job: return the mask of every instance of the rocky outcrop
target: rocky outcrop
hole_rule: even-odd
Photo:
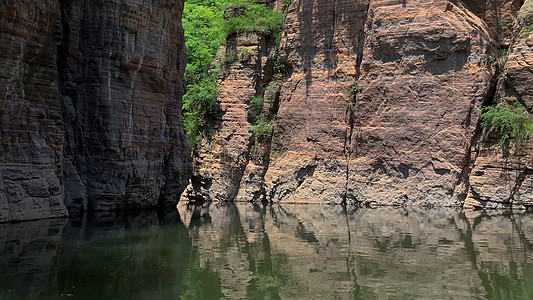
[[[270,88],[276,84],[268,85],[272,80],[272,65],[273,37],[266,34],[251,32],[242,32],[228,36],[225,48],[221,48],[218,52],[216,64],[220,65],[221,71],[219,75],[217,107],[217,111],[212,115],[211,128],[206,137],[198,148],[194,162],[194,171],[191,183],[182,196],[182,200],[232,201],[238,196],[244,200],[261,200],[262,182],[262,176],[268,160],[263,157],[269,153],[269,148],[261,149],[260,141],[253,139],[250,131],[253,121],[249,115],[250,102],[253,97],[264,97],[266,110],[274,110],[276,93]],[[236,11],[227,11],[228,14],[239,14],[238,8]]]
[[[517,69],[527,69],[526,64],[514,61],[522,54],[527,58],[530,52],[526,37],[515,41],[514,18],[523,1],[366,1],[292,1],[286,10],[285,26],[278,49],[282,59],[291,71],[283,81],[276,103],[274,135],[265,143],[258,143],[257,137],[245,131],[245,117],[249,94],[243,95],[237,87],[231,91],[240,110],[233,110],[230,118],[242,120],[237,124],[224,116],[214,135],[207,138],[196,159],[200,176],[192,178],[192,186],[203,186],[198,198],[223,201],[268,201],[290,203],[348,203],[393,205],[461,206],[472,190],[470,177],[478,155],[481,107],[491,104],[496,89],[502,95],[502,83],[497,84],[502,54],[511,46],[505,69],[507,80],[513,80],[513,92],[527,99],[529,79]],[[248,78],[260,78],[267,65],[257,64]],[[225,107],[227,81],[222,81],[218,88],[222,91],[219,103]],[[522,183],[523,173],[504,180]],[[221,128],[235,128],[220,137]],[[524,12],[519,15],[521,24],[527,23]],[[217,139],[218,147],[208,146]],[[216,157],[216,161],[206,160],[205,157]],[[227,158],[219,153],[233,153]],[[485,184],[494,185],[494,181],[488,180]],[[235,142],[240,150],[235,152]]]
[[[67,206],[73,210],[93,209],[100,210],[154,207],[160,201],[171,204],[176,203],[189,177],[189,151],[182,128],[181,99],[183,92],[181,81],[185,66],[184,39],[181,24],[182,1],[142,3],[135,1],[110,1],[98,3],[90,3],[83,1],[68,1],[61,5],[63,41],[59,49],[60,59],[59,63],[61,96],[64,112],[67,145],[65,149],[64,173],[68,182],[66,186]]]
[[[153,207],[159,204],[176,202],[185,185],[190,172],[190,158],[181,123],[181,97],[183,90],[181,84],[185,63],[183,30],[180,23],[183,1],[142,3],[135,1],[111,1],[101,2],[44,0],[2,1],[0,10],[0,222],[66,216],[68,207],[71,211]]]
[[[459,3],[436,1],[408,1],[404,4],[385,1],[371,1],[366,31],[361,75],[358,82],[359,90],[352,136],[351,159],[348,172],[348,193],[354,195],[357,201],[372,202],[379,204],[444,206],[461,205],[460,200],[465,198],[461,180],[464,166],[467,165],[471,140],[475,133],[482,104],[490,96],[496,72],[496,46],[484,22]]]
[[[352,96],[350,91],[358,79],[364,36],[363,32],[367,15],[368,1],[293,1],[289,7],[280,48],[282,56],[292,67],[293,72],[283,85],[277,123],[273,138],[271,160],[265,179],[267,199],[276,202],[297,202],[302,203],[319,202],[342,203],[346,197],[347,172],[348,166],[351,128],[350,123]]]
[[[0,222],[66,216],[67,211],[63,202],[62,158],[64,143],[62,119],[62,108],[59,98],[59,80],[58,82],[56,43],[54,35],[55,22],[59,11],[57,2],[53,0],[41,1],[3,1],[0,5]]]
[[[500,147],[499,142],[501,137],[497,131],[486,128],[475,149],[475,163],[469,179],[470,189],[468,198],[465,203],[465,207],[474,208],[492,208],[518,206],[533,206],[533,140],[531,136],[519,146],[513,143],[508,147]],[[518,15],[517,37],[509,50],[508,55],[502,58],[504,62],[503,70],[500,76],[496,93],[493,102],[502,104],[519,102],[531,113],[533,109],[533,59],[533,1],[529,0],[525,2]]]
[[[524,1],[525,0],[462,0],[461,2],[471,11],[482,19],[488,27],[492,35],[497,41],[501,48],[508,48],[514,39],[514,31],[513,29],[515,21],[516,13],[520,8]]]

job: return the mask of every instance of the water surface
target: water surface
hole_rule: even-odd
[[[267,206],[250,204],[207,204],[203,206],[180,205],[179,211],[160,213],[149,211],[134,213],[108,213],[87,215],[67,220],[45,220],[12,224],[0,224],[0,299],[28,298],[131,299],[397,299],[533,299],[533,214],[501,212],[466,212],[444,209],[418,209],[388,208],[351,210],[342,207],[302,205]]]

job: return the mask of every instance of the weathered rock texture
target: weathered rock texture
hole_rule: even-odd
[[[181,98],[183,91],[180,80],[185,68],[184,38],[181,23],[182,1],[159,2],[117,1],[100,2],[69,1],[62,4],[63,42],[59,51],[61,59],[59,63],[61,90],[67,141],[65,165],[64,169],[67,180],[67,205],[73,209],[82,209],[86,207],[97,210],[154,207],[160,199],[165,202],[176,202],[188,178],[188,149],[181,125]]]
[[[499,146],[500,135],[494,130],[485,130],[473,154],[475,161],[473,170],[469,179],[470,186],[469,195],[464,206],[477,208],[490,207],[533,206],[533,138],[528,140],[519,145],[512,143],[508,148]],[[504,62],[503,72],[500,76],[494,102],[504,104],[518,102],[524,105],[531,114],[533,107],[533,1],[528,0],[518,13],[517,37],[511,47],[507,56],[503,58]]]
[[[267,199],[272,201],[299,202],[323,202],[342,203],[346,197],[347,174],[349,155],[350,122],[352,97],[350,91],[357,79],[361,59],[363,40],[363,32],[368,10],[368,1],[301,1],[292,3],[287,14],[281,48],[282,55],[293,68],[292,74],[283,85],[277,124],[272,143],[271,163],[265,178]]]
[[[348,175],[348,192],[361,201],[375,201],[379,204],[457,205],[463,189],[460,184],[463,168],[467,162],[469,145],[474,134],[483,102],[489,95],[495,77],[496,47],[484,23],[462,5],[444,1],[408,1],[404,4],[387,1],[371,1],[365,36],[363,59],[359,81],[359,98],[356,104],[351,153]]]
[[[2,1],[0,5],[0,222],[7,221],[65,216],[67,212],[63,201],[62,158],[64,139],[61,112],[62,108],[59,98],[56,46],[54,36],[54,25],[58,11],[58,4],[55,0],[41,1],[28,1]]]
[[[228,38],[226,48],[219,52],[218,59],[222,69],[218,87],[218,109],[213,121],[212,129],[199,147],[194,164],[194,173],[191,182],[182,197],[183,200],[195,200],[228,201],[235,199],[239,192],[240,183],[246,168],[247,177],[251,178],[256,175],[260,177],[262,173],[261,166],[252,171],[253,159],[251,162],[252,136],[249,130],[251,125],[247,111],[252,97],[270,93],[264,90],[264,84],[269,82],[272,76],[271,72],[263,72],[272,65],[268,58],[271,43],[266,35],[255,33],[239,33]],[[262,178],[258,178],[259,187],[262,183]],[[254,195],[248,195],[252,200]]]
[[[480,1],[474,0],[454,1],[304,0],[291,2],[288,8],[279,53],[292,71],[282,84],[273,136],[257,148],[257,138],[246,133],[246,108],[253,84],[267,68],[267,64],[247,69],[249,93],[237,87],[228,90],[228,77],[220,85],[220,105],[227,108],[228,92],[236,109],[226,109],[228,116],[222,118],[212,136],[208,137],[196,160],[197,170],[191,186],[202,186],[201,193],[206,199],[227,201],[232,200],[310,203],[364,203],[368,204],[450,206],[462,204],[479,183],[497,188],[511,184],[506,193],[497,195],[501,201],[507,201],[511,192],[526,198],[530,167],[512,167],[521,171],[512,176],[499,176],[507,167],[499,163],[492,178],[480,178],[471,168],[478,168],[481,129],[479,119],[481,108],[492,103],[495,94],[519,97],[526,103],[532,94],[529,58],[531,54],[528,1],[516,18],[523,1]],[[501,67],[500,51],[509,48],[510,53],[503,68],[505,75],[497,85]],[[525,155],[511,152],[510,157],[517,158]],[[518,35],[515,24],[520,24],[522,32]],[[528,145],[523,153],[531,153]],[[218,147],[209,146],[215,140]],[[221,153],[232,153],[227,158]]]
[[[66,207],[76,211],[88,209],[100,210],[124,208],[154,207],[158,203],[176,202],[190,173],[189,152],[181,126],[181,79],[185,65],[183,30],[180,23],[183,1],[87,1],[25,0],[21,1],[1,1],[0,9],[0,222],[63,216],[67,215]]]

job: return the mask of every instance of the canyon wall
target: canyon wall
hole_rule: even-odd
[[[286,13],[281,40],[275,51],[267,47],[263,52],[273,58],[276,51],[291,71],[280,81],[276,97],[269,97],[262,89],[272,86],[274,80],[267,78],[270,71],[268,62],[245,66],[238,62],[233,64],[229,74],[219,84],[220,116],[204,141],[195,160],[196,169],[188,189],[181,200],[206,199],[220,201],[268,201],[288,203],[345,203],[375,205],[461,206],[466,202],[491,200],[522,205],[527,204],[532,172],[528,160],[531,142],[520,153],[510,153],[503,163],[499,156],[502,151],[494,142],[498,135],[480,126],[481,109],[511,95],[526,104],[531,94],[530,64],[531,48],[529,1],[463,1],[299,0],[287,6],[276,0],[271,6]],[[275,118],[273,133],[259,142],[257,136],[247,131],[250,126],[246,116],[253,92],[266,98],[273,98]],[[236,39],[242,40],[251,33],[240,32]],[[487,165],[493,171],[480,176]],[[239,85],[228,94],[226,87]]]
[[[469,181],[471,188],[465,206],[476,208],[493,208],[525,205],[529,206],[533,205],[533,144],[531,137],[520,145],[512,145],[503,148],[499,144],[500,135],[493,130],[486,130],[476,146],[472,154],[475,158],[472,172]],[[517,14],[515,38],[509,49],[508,55],[503,58],[504,62],[502,71],[498,79],[496,94],[492,102],[497,103],[521,103],[531,114],[533,107],[533,1],[527,0]]]
[[[1,1],[0,7],[0,221],[16,221],[67,215],[67,208],[72,211],[154,207],[158,205],[176,203],[190,173],[189,151],[182,128],[181,99],[183,92],[181,81],[185,66],[185,56],[183,30],[180,21],[184,1],[54,1],[25,0],[21,1]]]

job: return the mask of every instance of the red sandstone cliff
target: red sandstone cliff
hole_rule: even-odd
[[[223,66],[219,82],[219,109],[194,159],[194,173],[181,200],[250,201],[407,205],[493,207],[530,205],[532,192],[531,140],[507,153],[498,144],[498,132],[480,126],[479,117],[482,106],[519,100],[532,112],[532,0],[393,1],[377,0],[292,0],[287,8],[284,1],[273,1],[271,6],[287,13],[280,45],[274,37],[252,32],[231,35],[218,57]],[[185,62],[184,43],[181,23],[182,0],[165,3],[61,1],[5,1],[0,4],[0,221],[13,221],[66,215],[68,211],[140,208],[175,203],[190,177],[191,163],[181,124],[181,83]],[[260,137],[249,130],[259,117],[270,122],[274,130]],[[251,117],[248,112],[253,95],[265,99],[259,116]],[[274,65],[279,55],[287,71],[277,75]],[[501,49],[509,49],[507,57],[499,57]]]
[[[489,178],[478,178],[480,173],[471,169],[482,168],[484,155],[491,161],[498,160],[493,154],[483,154],[487,147],[479,120],[481,108],[494,102],[495,95],[506,95],[503,82],[513,81],[513,89],[525,99],[531,96],[531,66],[526,60],[531,54],[529,42],[532,37],[517,34],[517,27],[526,28],[529,14],[516,12],[523,6],[522,1],[457,1],[304,0],[291,2],[288,8],[279,52],[292,71],[283,81],[276,109],[277,115],[273,135],[260,145],[263,160],[257,160],[257,138],[247,132],[246,111],[250,95],[240,88],[231,89],[229,98],[227,87],[248,86],[251,93],[268,66],[263,63],[248,67],[238,64],[220,84],[222,119],[202,147],[196,161],[197,168],[189,189],[197,192],[183,195],[183,200],[205,197],[210,200],[229,201],[235,200],[310,203],[342,203],[445,206],[460,205],[481,184],[501,186],[513,183],[516,195],[530,194],[527,189],[531,174],[530,167],[514,167],[518,175],[507,177],[498,175],[505,167],[499,163],[494,167],[497,174]],[[510,50],[504,67],[501,63],[500,48]],[[512,158],[522,161],[519,154],[511,154]],[[497,84],[499,75],[507,76]]]
[[[482,208],[486,207],[533,206],[533,142],[531,138],[518,147],[512,145],[507,149],[500,147],[498,141],[500,137],[497,132],[486,130],[480,138],[473,153],[474,159],[473,170],[469,178],[470,188],[468,197],[465,203],[466,207]],[[518,102],[524,105],[531,114],[533,107],[533,1],[527,0],[517,14],[514,36],[514,40],[511,44],[508,55],[502,59],[502,71],[499,77],[495,97],[491,100],[495,103],[509,103]]]

